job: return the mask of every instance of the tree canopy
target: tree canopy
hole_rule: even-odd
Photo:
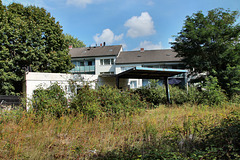
[[[86,46],[82,41],[77,38],[76,38],[69,34],[65,34],[65,38],[66,42],[68,45],[74,47],[72,48],[76,48],[85,47]]]
[[[65,41],[65,37],[63,33],[60,25],[45,9],[34,6],[29,6],[25,7],[21,4],[13,3],[7,6],[2,5],[2,2],[0,1],[0,63],[0,94],[9,94],[20,93],[22,90],[22,83],[24,76],[26,70],[36,72],[68,72],[74,66],[71,62],[71,58],[68,54],[69,50],[68,45]]]
[[[195,76],[198,75],[195,80],[202,81],[203,77],[198,73],[206,73],[204,75],[209,75],[217,77],[219,84],[230,96],[234,93],[240,91],[240,25],[235,23],[239,17],[239,13],[236,11],[225,10],[221,8],[209,10],[207,15],[205,15],[200,11],[195,13],[191,16],[187,16],[183,27],[176,37],[175,42],[171,43],[174,50],[178,53],[177,57],[182,57],[185,63],[187,68],[191,71],[191,75]]]

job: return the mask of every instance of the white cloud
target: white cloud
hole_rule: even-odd
[[[110,29],[107,29],[103,30],[103,31],[101,35],[99,34],[97,34],[93,37],[95,41],[97,44],[105,42],[108,44],[111,44],[116,41],[121,41],[123,37],[123,34],[118,35],[114,35],[114,34]]]
[[[146,40],[142,42],[141,41],[139,47],[134,49],[135,50],[139,50],[140,48],[144,48],[146,50],[151,50],[162,49],[162,44],[160,41],[158,44],[154,44],[150,41],[146,41]]]
[[[93,0],[67,0],[66,3],[70,5],[74,5],[79,6],[83,8],[84,8],[89,4],[93,3]]]
[[[142,12],[140,17],[134,16],[130,18],[130,19],[125,22],[124,26],[129,27],[127,34],[127,36],[134,38],[138,37],[151,35],[155,34],[154,23],[151,16],[150,16],[148,12]]]

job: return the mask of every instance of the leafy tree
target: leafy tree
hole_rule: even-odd
[[[0,49],[0,62],[1,60],[0,69],[1,73],[0,78],[0,94],[11,94],[18,93],[22,91],[22,83],[25,71],[27,70],[35,72],[68,72],[73,66],[71,62],[71,58],[68,54],[68,46],[65,42],[65,37],[60,26],[59,22],[55,22],[55,18],[50,15],[45,9],[33,6],[29,6],[25,7],[21,4],[13,3],[8,6],[3,6],[0,0],[1,19],[0,26],[0,40],[1,44]]]
[[[77,38],[75,38],[69,34],[65,34],[65,39],[67,44],[70,46],[70,44],[73,48],[77,48],[84,47],[87,46],[81,41]]]
[[[210,10],[206,16],[202,12],[194,13],[191,17],[187,15],[184,25],[182,29],[178,34],[175,40],[172,44],[172,48],[178,53],[177,57],[182,57],[185,63],[187,68],[190,69],[192,75],[198,75],[198,78],[195,79],[199,81],[204,79],[200,75],[199,77],[199,73],[205,73],[214,77],[217,77],[219,84],[228,94],[230,96],[236,91],[240,91],[240,73],[239,69],[240,61],[240,25],[236,23],[239,13],[236,11],[231,11],[220,8],[218,9]],[[226,77],[226,75],[231,75],[231,77]],[[233,75],[230,73],[234,73]]]

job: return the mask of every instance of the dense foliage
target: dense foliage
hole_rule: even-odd
[[[205,82],[206,83],[201,84],[201,86],[202,90],[198,90],[195,86],[190,86],[187,91],[186,89],[182,89],[177,86],[170,86],[170,98],[172,103],[175,104],[180,104],[180,105],[185,103],[194,104],[198,104],[196,105],[203,104],[212,106],[216,105],[220,105],[226,102],[227,101],[227,97],[226,96],[218,84],[216,77],[209,76],[211,77],[206,77]],[[137,93],[143,98],[150,103],[151,103],[156,106],[167,103],[166,95],[166,91],[165,87],[159,85],[158,86],[156,82],[152,81],[148,86],[145,86],[134,91]],[[237,102],[239,98],[238,99],[237,93],[235,96],[235,100],[233,101]]]
[[[93,118],[101,116],[107,116],[116,117],[131,115],[137,113],[142,109],[146,109],[146,108],[150,107],[145,101],[140,99],[140,96],[129,91],[124,91],[120,92],[118,89],[108,86],[102,86],[95,90],[91,89],[87,86],[86,86],[81,89],[77,95],[72,101],[71,105],[71,109],[78,112],[82,113],[90,118]]]
[[[41,87],[40,87],[34,91],[33,97],[31,101],[33,108],[36,112],[38,114],[42,116],[42,115],[49,114],[53,116],[54,117],[59,117],[66,114],[67,112],[67,100],[65,96],[65,93],[61,87],[56,83],[53,83],[49,88],[45,89],[44,89]]]
[[[65,37],[63,33],[60,25],[45,9],[34,6],[29,6],[25,7],[21,4],[13,3],[7,6],[2,5],[0,0],[0,44],[1,42],[0,51],[0,94],[12,94],[22,92],[22,83],[24,76],[25,70],[36,72],[68,72],[73,67],[70,56],[68,54],[68,46],[65,41]]]
[[[177,57],[182,57],[185,63],[187,68],[191,70],[192,76],[198,76],[194,78],[198,81],[202,81],[203,77],[198,74],[200,73],[204,73],[211,76],[216,77],[221,88],[225,90],[230,97],[235,93],[240,91],[240,45],[239,41],[240,35],[240,25],[236,24],[239,14],[236,10],[232,12],[228,10],[220,9],[215,9],[209,11],[207,15],[205,15],[201,12],[196,13],[191,16],[187,16],[184,25],[182,29],[179,33],[175,40],[172,44],[172,48],[178,53]]]

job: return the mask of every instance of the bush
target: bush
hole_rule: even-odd
[[[220,125],[209,128],[208,128],[203,132],[207,133],[203,140],[202,144],[197,148],[195,150],[192,155],[201,155],[202,159],[229,159],[227,160],[234,159],[239,159],[240,157],[240,121],[239,112],[235,111],[231,113],[228,116],[223,119]]]
[[[38,114],[43,115],[47,113],[53,116],[59,117],[64,114],[67,113],[67,100],[65,96],[65,93],[61,87],[56,83],[54,83],[48,88],[46,89],[42,89],[44,88],[40,87],[34,91],[32,102],[33,108],[37,113]]]
[[[218,81],[216,77],[208,76],[210,77],[206,77],[205,83],[203,84],[202,85],[203,90],[200,95],[201,96],[200,101],[201,104],[207,104],[212,106],[215,105],[219,105],[225,103],[227,101],[227,97],[226,96],[223,92],[221,88],[218,84]]]
[[[164,87],[157,84],[157,81],[154,81],[154,80],[150,82],[149,86],[144,86],[140,88],[135,90],[135,93],[139,94],[142,98],[143,99],[144,99],[148,102],[154,104],[152,105],[158,106],[160,104],[166,104],[167,101],[165,88]]]
[[[73,109],[78,112],[80,112],[87,116],[89,117],[87,118],[93,118],[99,116],[109,116],[118,117],[123,115],[125,116],[137,113],[142,109],[148,107],[148,105],[145,101],[141,101],[140,96],[129,91],[125,91],[121,92],[121,91],[115,88],[108,86],[102,86],[97,89],[90,89],[88,86],[84,86],[79,92],[77,96],[73,99],[71,105],[71,109]]]
[[[224,103],[228,100],[226,96],[218,84],[217,79],[213,77],[208,77],[210,78],[206,78],[206,83],[201,86],[204,90],[200,91],[194,86],[188,87],[188,91],[177,86],[169,86],[170,92],[170,98],[172,103],[177,104],[182,104],[186,103],[195,104],[204,104],[212,106],[215,105],[219,105]],[[135,92],[137,93],[148,102],[154,104],[156,107],[160,104],[165,104],[167,103],[166,96],[166,91],[165,87],[161,86],[156,83],[156,81],[152,81],[149,86],[145,86],[136,90]],[[233,102],[237,103],[239,98],[238,98],[236,95],[236,100]]]
[[[235,103],[240,104],[240,94],[236,94],[232,95],[232,96],[230,100],[231,103]]]

